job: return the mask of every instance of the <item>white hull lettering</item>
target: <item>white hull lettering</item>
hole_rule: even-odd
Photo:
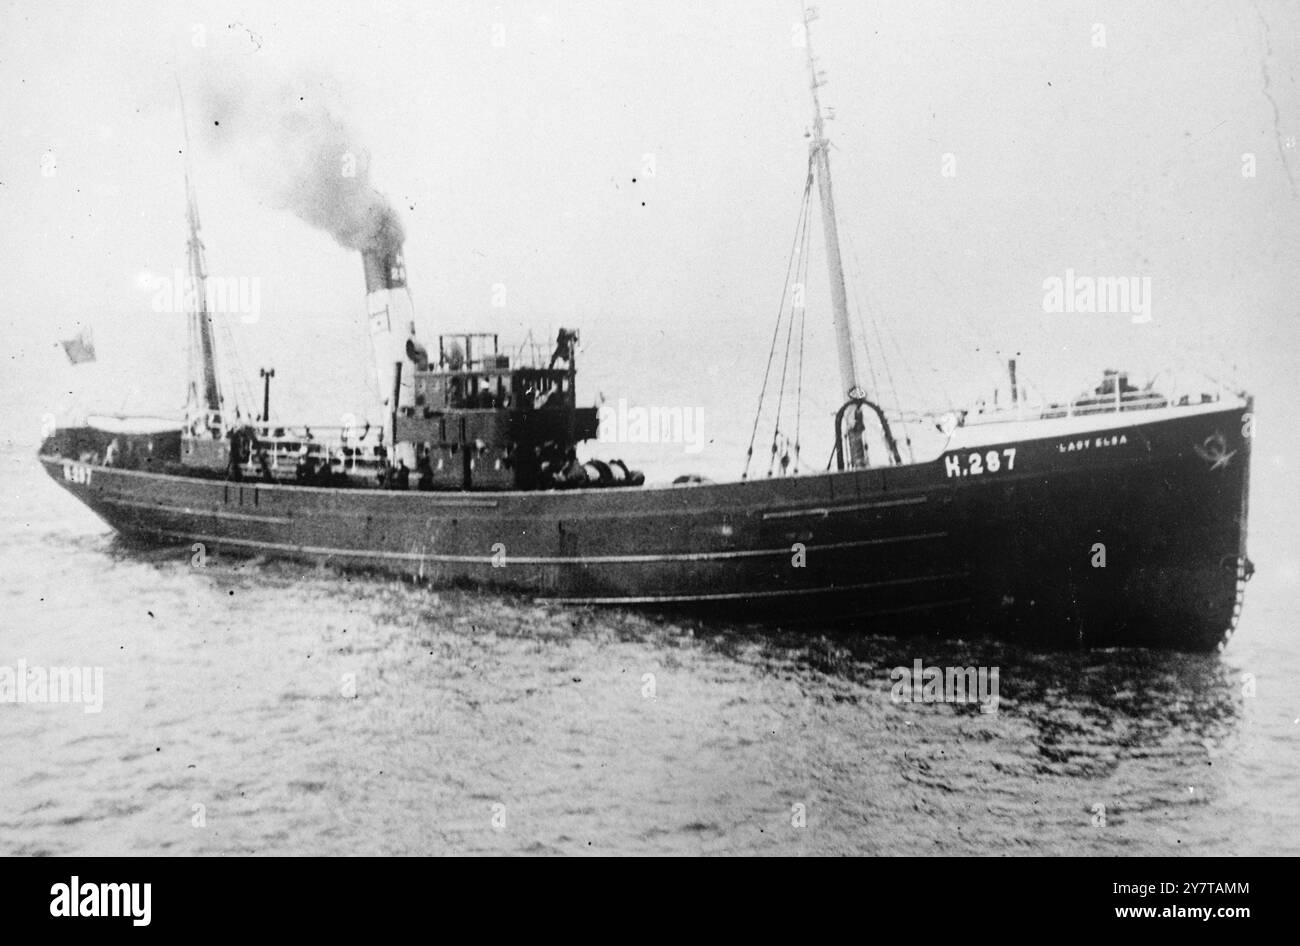
[[[998,450],[990,450],[983,452],[974,451],[967,454],[950,454],[944,457],[945,473],[948,478],[994,474],[1014,469],[1017,448],[1011,447]]]

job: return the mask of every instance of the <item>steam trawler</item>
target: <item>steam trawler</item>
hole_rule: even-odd
[[[652,485],[622,462],[577,456],[598,434],[598,410],[578,403],[576,332],[562,330],[549,357],[505,352],[494,334],[441,335],[434,352],[416,339],[398,228],[380,224],[361,253],[377,377],[387,395],[382,422],[359,429],[294,426],[242,407],[222,379],[221,356],[205,291],[206,272],[194,191],[186,172],[189,228],[191,385],[184,424],[94,420],[57,431],[42,444],[39,460],[53,478],[118,531],[140,539],[386,572],[438,585],[462,584],[517,593],[563,605],[611,605],[732,615],[765,621],[845,622],[891,633],[992,634],[1038,646],[1148,646],[1194,651],[1220,647],[1236,625],[1251,565],[1245,553],[1252,403],[1248,394],[1221,389],[1181,394],[1133,385],[1122,371],[1107,372],[1096,388],[1068,403],[1031,406],[1012,374],[1010,404],[956,414],[934,456],[902,458],[908,420],[884,410],[863,384],[848,310],[816,68],[808,48],[815,111],[798,239],[807,242],[814,181],[825,245],[843,405],[834,417],[833,469],[810,474],[790,469],[789,439],[774,440],[768,477]]]

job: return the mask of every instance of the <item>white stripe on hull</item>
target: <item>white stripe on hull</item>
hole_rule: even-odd
[[[649,596],[566,597],[541,597],[534,599],[540,603],[563,604],[591,604],[595,605],[618,604],[629,605],[634,604],[716,602],[768,598],[777,598],[839,593],[934,581],[962,579],[967,577],[966,573],[949,573],[825,587],[774,590],[752,592]],[[908,606],[874,613],[887,613],[956,604],[969,603],[969,597],[950,601]]]
[[[228,512],[218,510],[196,509],[189,507],[180,507],[154,503],[121,499],[104,500],[106,504],[135,507],[174,514],[201,517],[212,517],[231,520],[265,522],[283,524],[293,522],[292,517],[258,515]]]
[[[183,541],[194,541],[317,556],[456,564],[491,564],[502,561],[515,564],[546,565],[644,564],[649,563],[700,562],[791,555],[790,548],[785,548],[696,553],[668,553],[637,555],[577,556],[527,556],[463,555],[359,549],[349,549],[274,542],[169,530],[145,530]],[[808,546],[809,553],[945,538],[948,532],[934,532],[913,535]]]

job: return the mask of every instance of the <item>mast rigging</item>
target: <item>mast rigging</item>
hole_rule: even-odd
[[[187,252],[190,283],[193,300],[190,310],[190,382],[187,408],[197,407],[205,428],[215,428],[222,420],[223,401],[217,372],[215,343],[211,315],[208,310],[206,284],[207,278],[203,244],[199,232],[200,227],[196,196],[192,181],[187,117],[183,92],[177,79],[185,146],[184,166],[189,234]],[[198,351],[196,360],[194,350],[196,340]]]
[[[812,49],[810,24],[816,17],[815,9],[807,8],[804,16],[805,44],[814,108],[814,120],[810,150],[810,159],[814,166],[822,212],[822,219],[837,345],[841,388],[847,398],[857,400],[865,397],[858,375],[852,326],[848,314],[847,296],[835,213],[828,154],[829,142],[825,136],[824,123],[818,92],[819,81]],[[854,422],[849,440],[851,466],[855,468],[866,466],[866,452],[862,442],[863,422],[860,405],[854,412]]]

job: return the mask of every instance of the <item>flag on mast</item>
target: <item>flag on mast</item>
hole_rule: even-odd
[[[72,340],[65,340],[61,342],[71,363],[75,365],[96,360],[93,338],[90,327],[85,327]]]

